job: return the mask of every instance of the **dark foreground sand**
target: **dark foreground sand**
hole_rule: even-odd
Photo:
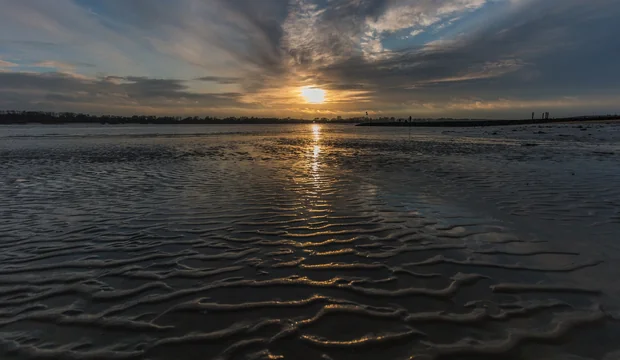
[[[609,124],[574,124],[473,129],[391,129],[314,125],[274,126],[101,127],[29,126],[0,127],[0,358],[5,359],[381,359],[618,359],[620,347],[618,261],[620,257],[620,126]]]

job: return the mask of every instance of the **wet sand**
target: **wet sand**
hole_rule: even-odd
[[[619,355],[620,284],[616,281],[620,230],[620,126],[616,124],[513,126],[499,128],[427,129],[370,128],[366,127],[310,125],[170,126],[0,126],[0,358],[4,359],[380,359],[617,359]]]

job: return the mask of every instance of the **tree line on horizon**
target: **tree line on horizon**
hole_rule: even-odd
[[[310,120],[292,118],[262,117],[218,117],[204,116],[206,117],[192,116],[183,117],[175,116],[163,116],[141,115],[124,116],[120,115],[97,115],[81,113],[65,112],[23,111],[0,111],[0,124],[24,124],[29,123],[52,124],[81,123],[118,124],[219,124],[252,123],[262,124],[269,123],[306,123],[310,121],[321,122],[352,123],[363,121],[363,118],[352,118],[344,119],[340,117],[329,119],[324,117]]]
[[[0,111],[0,124],[26,124],[30,123],[53,124],[87,123],[112,124],[243,124],[307,123],[311,121],[319,123],[359,123],[371,121],[381,123],[396,122],[400,123],[411,122],[444,121],[469,121],[477,119],[465,119],[443,118],[434,119],[424,118],[410,118],[381,117],[373,119],[366,117],[343,118],[339,116],[331,119],[323,117],[310,120],[292,118],[264,117],[224,117],[220,118],[208,116],[203,117],[193,116],[184,117],[172,116],[161,116],[139,115],[126,116],[116,115],[98,115],[68,112],[20,111]],[[582,116],[562,118],[556,120],[609,120],[620,119],[617,114]]]

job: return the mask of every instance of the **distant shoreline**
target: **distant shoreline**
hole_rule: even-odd
[[[556,123],[589,122],[614,121],[620,120],[620,116],[616,115],[610,116],[589,116],[549,119],[536,119],[506,120],[433,120],[423,121],[415,120],[410,122],[408,121],[379,121],[375,122],[371,121],[360,123],[355,126],[369,126],[392,127],[473,127],[523,125],[531,125]]]
[[[127,124],[140,125],[238,125],[295,124],[344,124],[360,126],[399,127],[469,127],[546,124],[551,123],[582,122],[611,121],[620,120],[620,116],[616,114],[610,115],[585,116],[545,119],[496,120],[484,119],[454,119],[450,118],[430,119],[414,119],[410,121],[405,119],[383,118],[373,120],[359,117],[331,119],[324,118],[309,120],[291,118],[231,117],[222,118],[212,117],[184,117],[136,115],[132,116],[97,115],[73,113],[60,113],[29,111],[0,111],[0,125],[61,125],[76,124],[123,125]]]

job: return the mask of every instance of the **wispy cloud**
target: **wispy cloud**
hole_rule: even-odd
[[[204,76],[206,77],[202,77],[195,79],[195,80],[207,82],[212,82],[220,84],[235,84],[239,83],[241,79],[236,77],[231,77],[209,76]]]
[[[19,65],[17,64],[12,62],[6,61],[2,61],[4,60],[0,59],[0,68],[5,68],[16,67]]]

